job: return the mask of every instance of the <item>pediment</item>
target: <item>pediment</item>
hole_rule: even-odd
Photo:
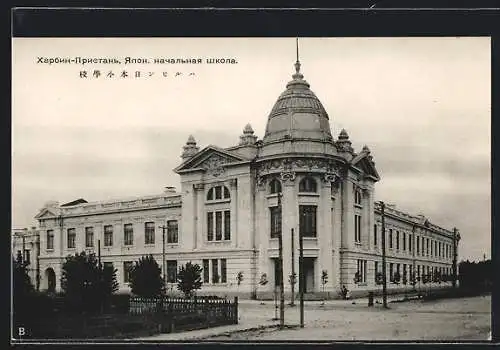
[[[353,160],[352,165],[361,170],[364,174],[364,176],[373,178],[375,181],[379,181],[380,177],[377,171],[373,162],[370,158],[369,160],[369,156],[368,154],[364,154],[359,156],[354,159]]]
[[[183,163],[175,169],[175,172],[179,173],[198,170],[207,171],[217,176],[221,174],[226,166],[236,163],[238,163],[249,161],[237,154],[212,146],[209,146],[199,152],[191,158]]]
[[[42,209],[39,214],[35,216],[35,219],[42,219],[53,218],[57,216],[57,213],[54,212],[48,209]]]

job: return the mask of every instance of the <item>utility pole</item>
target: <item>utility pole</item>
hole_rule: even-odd
[[[292,263],[291,268],[291,278],[290,276],[291,282],[291,299],[290,306],[295,306],[294,302],[295,286],[296,279],[295,274],[295,270],[294,263],[295,259],[294,234],[294,230],[292,227],[291,232],[291,259]]]
[[[103,295],[103,268],[101,262],[101,246],[100,239],[98,239],[98,257],[99,277],[99,283],[100,303],[100,308],[102,314],[104,310]]]
[[[283,270],[283,247],[282,230],[280,230],[279,241],[279,270],[280,292],[280,329],[284,329],[284,293]],[[282,209],[281,196],[281,192],[279,192],[278,195],[278,206],[281,217]]]
[[[162,268],[163,276],[164,288],[166,291],[166,269],[165,250],[165,229],[168,228],[164,225],[158,227],[162,229]]]
[[[23,265],[24,265],[26,261],[25,250],[25,234],[23,231],[22,238],[22,259]]]
[[[299,227],[299,283],[300,305],[300,327],[304,329],[304,285],[303,252],[303,232],[302,232]]]
[[[382,233],[382,263],[383,285],[383,306],[384,308],[388,308],[387,303],[387,289],[386,266],[386,242],[385,219],[385,203],[381,201],[380,203],[381,207]]]
[[[412,227],[412,239],[411,237],[412,244],[412,264],[413,276],[411,276],[412,278],[413,290],[415,290],[415,284],[417,275],[416,274],[416,269],[415,250],[415,236],[416,228],[414,224]]]
[[[457,274],[457,228],[453,228],[453,277],[452,284],[453,288],[456,288]]]

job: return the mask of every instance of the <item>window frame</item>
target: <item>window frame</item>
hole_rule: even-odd
[[[305,176],[299,183],[299,193],[318,193],[318,185],[316,179],[315,179],[311,176]]]
[[[128,223],[123,225],[124,240],[123,242],[124,246],[133,246],[134,244],[133,225],[132,223]]]
[[[145,241],[145,245],[154,245],[156,240],[155,237],[156,235],[155,222],[151,221],[148,221],[144,223]]]

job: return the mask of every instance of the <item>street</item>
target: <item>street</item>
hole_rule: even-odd
[[[207,340],[281,340],[285,341],[302,340],[425,340],[430,341],[445,340],[487,340],[489,334],[491,321],[491,295],[459,299],[447,299],[436,301],[423,302],[418,300],[398,303],[389,303],[390,309],[385,311],[378,303],[372,308],[368,308],[365,303],[358,302],[354,305],[348,301],[324,304],[316,303],[307,303],[305,309],[305,325],[303,329],[296,327],[285,329],[281,331],[271,328],[255,331],[234,333],[207,338]],[[268,323],[275,315],[274,302],[266,302],[265,305],[245,303],[240,304],[241,323]],[[299,324],[299,308],[297,304],[294,308],[287,305],[285,313],[285,324],[291,326]]]

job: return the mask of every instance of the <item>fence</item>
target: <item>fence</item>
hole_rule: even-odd
[[[149,315],[154,314],[162,318],[165,324],[162,328],[168,327],[170,332],[182,329],[190,329],[205,328],[223,325],[238,324],[238,298],[234,297],[234,301],[230,301],[226,299],[211,299],[204,297],[200,297],[191,299],[173,298],[150,298],[130,297],[129,313],[133,315]]]

